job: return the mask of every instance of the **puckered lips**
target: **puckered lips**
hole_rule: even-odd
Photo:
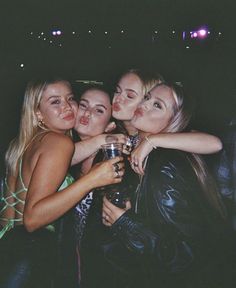
[[[116,111],[117,112],[121,110],[121,108],[119,104],[115,102],[112,106],[113,111]]]
[[[134,116],[139,117],[143,116],[143,112],[142,108],[137,108],[134,113]]]
[[[79,121],[80,124],[84,125],[88,125],[89,121],[89,118],[84,116],[82,116]]]
[[[70,121],[75,119],[75,116],[73,112],[71,113],[69,113],[65,114],[62,118],[64,119],[62,120]]]

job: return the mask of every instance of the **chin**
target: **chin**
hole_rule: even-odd
[[[113,110],[112,115],[115,119],[121,120],[123,120],[119,118],[122,118],[122,114],[119,112],[114,111]]]

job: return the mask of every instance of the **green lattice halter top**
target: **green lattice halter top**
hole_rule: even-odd
[[[6,223],[6,224],[0,232],[0,239],[2,238],[5,233],[14,227],[17,222],[22,222],[23,220],[23,213],[17,209],[17,205],[20,204],[24,205],[25,201],[21,199],[20,198],[20,194],[27,191],[28,190],[25,186],[22,177],[22,158],[20,159],[19,168],[19,178],[22,188],[15,192],[10,192],[9,189],[7,182],[7,180],[5,177],[4,183],[5,189],[7,189],[10,195],[9,194],[6,198],[3,190],[3,195],[1,195],[0,206],[0,219],[1,221]],[[9,207],[14,209],[15,213],[15,215],[19,216],[12,219],[6,219],[8,218],[1,217],[2,213]],[[58,191],[60,191],[70,185],[74,182],[74,180],[72,176],[68,174],[65,178]],[[54,231],[55,229],[53,224],[49,224],[44,228],[51,230],[49,231]]]

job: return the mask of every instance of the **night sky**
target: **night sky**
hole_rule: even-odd
[[[203,1],[165,0],[116,0],[88,0],[84,1],[76,0],[36,0],[18,1],[14,0],[0,5],[0,49],[1,53],[0,62],[0,76],[1,98],[0,119],[1,137],[0,150],[2,167],[3,155],[9,142],[17,133],[21,105],[26,82],[37,75],[51,73],[64,76],[74,83],[76,79],[88,79],[108,82],[115,78],[117,74],[128,68],[137,67],[152,69],[160,72],[166,77],[191,87],[191,93],[197,95],[196,128],[210,132],[217,131],[235,113],[236,75],[236,32],[235,1],[207,0]],[[189,32],[206,25],[210,32],[209,36],[202,41],[188,38],[183,41],[183,31]],[[53,36],[51,31],[61,31],[61,36]]]

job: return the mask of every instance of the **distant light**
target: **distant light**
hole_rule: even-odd
[[[175,31],[173,29],[172,33],[175,34]]]
[[[155,30],[154,33],[157,34],[158,32],[159,31]]]
[[[31,32],[29,33],[32,35],[35,33]]]
[[[41,32],[41,35],[44,35],[44,32]]]
[[[52,31],[52,35],[56,36],[57,35],[57,31]]]
[[[24,64],[23,63],[19,65],[21,66],[19,67],[24,68]]]
[[[74,30],[72,33],[73,35],[77,33],[75,32]]]
[[[46,39],[47,38],[43,38],[44,42]]]
[[[106,31],[103,33],[108,34],[108,32]]]
[[[186,49],[190,49],[190,46],[186,46]]]
[[[210,31],[208,31],[208,34],[210,34]]]
[[[91,34],[92,32],[93,31],[89,30],[88,33]]]
[[[199,35],[199,36],[204,37],[206,36],[207,32],[205,29],[202,29],[198,31]]]
[[[121,33],[124,33],[124,30],[121,30]]]
[[[62,47],[62,44],[59,44],[59,47]]]
[[[42,36],[38,36],[39,40],[41,37]]]
[[[193,35],[193,38],[197,38],[198,37],[198,33],[196,32],[195,32],[191,35]]]
[[[53,42],[54,41],[50,40],[49,43],[52,44]]]
[[[217,34],[222,35],[222,33],[220,32]]]
[[[57,30],[56,33],[57,35],[61,35],[62,34],[61,30]]]
[[[203,29],[199,29],[198,32],[198,36],[201,40],[202,39],[206,38],[209,34],[208,32],[209,32],[207,28],[201,28]]]

